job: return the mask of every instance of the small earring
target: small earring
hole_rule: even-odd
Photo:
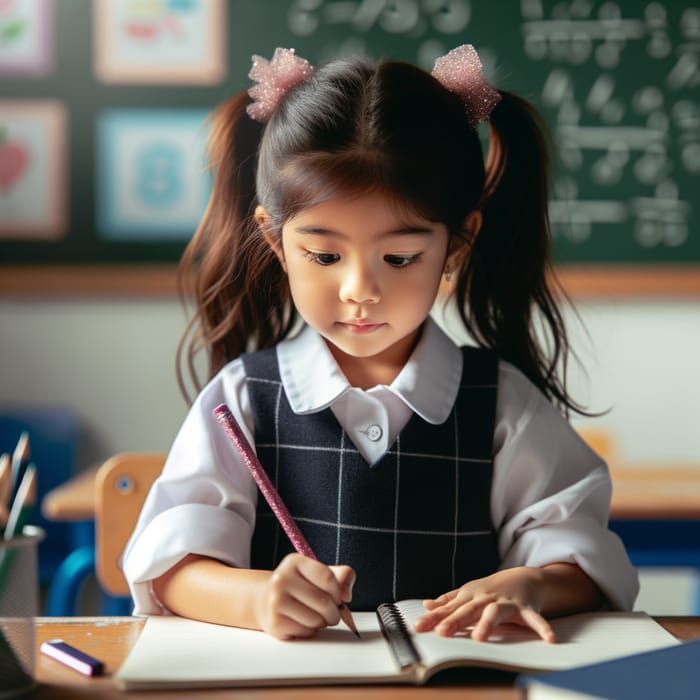
[[[447,267],[444,272],[445,280],[447,283],[451,282],[452,274],[452,270],[448,267]]]

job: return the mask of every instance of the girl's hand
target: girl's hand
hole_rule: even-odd
[[[499,571],[490,576],[472,581],[433,600],[423,601],[428,612],[416,620],[415,627],[418,632],[432,631],[441,636],[450,637],[473,626],[471,637],[478,641],[486,641],[497,625],[507,622],[530,627],[546,642],[556,642],[555,635],[547,620],[540,614],[543,602],[542,569],[528,567],[519,567]]]
[[[356,574],[349,566],[338,566],[330,567],[315,560],[295,553],[284,558],[261,589],[256,600],[256,612],[262,630],[280,639],[289,639],[295,637],[311,637],[321,628],[337,624],[340,620],[338,607],[340,603],[349,601]]]

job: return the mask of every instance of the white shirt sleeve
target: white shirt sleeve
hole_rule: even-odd
[[[161,614],[166,612],[153,594],[150,582],[172,567],[189,553],[212,557],[234,566],[249,567],[250,543],[255,522],[257,487],[239,454],[213,415],[213,409],[221,403],[226,403],[248,439],[253,445],[253,430],[242,362],[236,361],[229,365],[205,387],[192,406],[171,448],[162,473],[151,488],[124,554],[123,567],[135,604],[135,614]]]
[[[494,474],[491,499],[492,515],[498,533],[502,569],[517,566],[540,566],[555,562],[575,562],[596,582],[614,609],[631,610],[638,591],[638,577],[618,536],[607,528],[611,491],[611,482],[606,464],[593,452],[549,401],[516,368],[501,362],[496,430],[494,437]]]

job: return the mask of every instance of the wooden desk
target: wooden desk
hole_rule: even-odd
[[[122,693],[117,689],[110,676],[118,669],[138,637],[143,625],[143,618],[37,618],[37,676],[40,686],[32,698],[36,700],[75,700],[125,697],[144,700],[154,700],[202,698],[212,699],[237,698],[244,700],[408,700],[473,700],[477,698],[489,700],[518,700],[519,695],[512,686],[513,675],[477,669],[464,670],[435,679],[428,686],[348,686],[288,688],[251,688],[181,691],[157,691]],[[94,679],[86,678],[38,652],[41,642],[53,638],[61,638],[106,662],[106,677]],[[700,617],[659,617],[658,621],[680,639],[700,639]]]
[[[49,520],[60,522],[69,522],[93,520],[95,508],[95,484],[98,467],[92,467],[81,472],[68,481],[47,493],[41,504],[42,514]]]
[[[675,465],[657,464],[645,464],[647,465],[621,466],[611,468],[611,476],[613,484],[613,493],[611,505],[611,518],[616,519],[649,520],[700,520],[700,464]]]

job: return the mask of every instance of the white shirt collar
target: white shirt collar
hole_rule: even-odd
[[[462,369],[462,355],[459,349],[430,317],[426,320],[420,341],[403,369],[388,388],[412,410],[428,422],[436,424],[442,423],[448,416],[458,392]],[[321,411],[331,405],[343,394],[352,389],[320,335],[309,326],[305,326],[295,337],[282,342],[276,347],[282,381],[292,410],[299,415]]]

